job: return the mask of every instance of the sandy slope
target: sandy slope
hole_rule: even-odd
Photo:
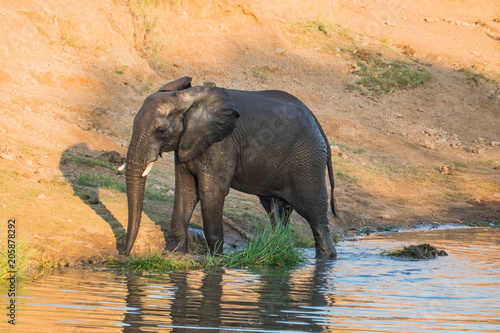
[[[400,224],[409,221],[498,221],[500,217],[500,147],[494,145],[500,140],[500,1],[404,1],[400,0],[302,1],[247,1],[243,2],[157,1],[157,5],[139,6],[140,0],[93,1],[20,0],[3,2],[0,11],[0,161],[0,210],[2,218],[15,217],[19,222],[19,234],[42,249],[44,261],[61,263],[115,252],[115,236],[100,214],[78,197],[60,166],[61,154],[84,142],[91,151],[117,151],[124,156],[130,135],[133,116],[145,97],[163,83],[184,75],[192,76],[195,85],[210,81],[220,86],[238,89],[281,89],[293,93],[310,106],[322,123],[326,132],[344,151],[336,158],[337,182],[336,199],[344,221],[331,221],[334,228],[345,230],[371,225]],[[349,54],[340,50],[347,45],[383,55],[384,59],[407,59],[404,50],[432,74],[433,79],[422,87],[379,95],[348,92],[345,85],[356,80],[356,60]],[[126,227],[126,200],[123,194],[101,190],[100,198],[117,222]],[[160,246],[163,239],[157,225],[147,217],[138,243]],[[306,27],[315,20],[332,27],[328,36]],[[466,73],[456,70],[465,67],[490,79],[469,80]],[[251,210],[262,213],[255,200],[245,197]],[[172,162],[165,162],[160,168],[167,173],[172,170]],[[163,186],[167,189],[172,179],[167,177]]]

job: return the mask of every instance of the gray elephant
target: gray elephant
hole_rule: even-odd
[[[223,250],[223,209],[225,198],[231,188],[258,196],[266,211],[272,215],[288,215],[294,209],[309,222],[314,238],[317,258],[336,258],[336,251],[331,237],[328,218],[328,196],[324,170],[328,168],[331,191],[331,208],[335,217],[331,154],[327,138],[313,113],[296,97],[281,91],[242,91],[200,86],[191,87],[191,78],[183,77],[164,86],[157,92],[147,97],[134,120],[132,136],[126,159],[126,175],[128,206],[128,228],[124,253],[129,254],[136,238],[140,224],[146,178],[153,164],[163,152],[175,151],[175,195],[168,250],[188,252],[188,225],[195,207],[200,200],[206,241],[212,254],[221,254]]]

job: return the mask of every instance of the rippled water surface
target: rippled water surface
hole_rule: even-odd
[[[277,332],[281,331],[312,332],[338,331],[357,332],[500,332],[500,230],[484,229],[454,229],[450,230],[418,231],[373,235],[358,241],[344,242],[338,246],[339,260],[318,264],[313,258],[305,265],[297,269],[256,268],[246,269],[216,269],[176,272],[160,274],[124,274],[70,270],[45,273],[41,279],[19,285],[17,292],[16,327],[9,326],[5,315],[1,317],[0,330],[26,332],[224,332]],[[383,250],[423,242],[428,242],[447,251],[449,256],[427,261],[396,260],[380,255]],[[8,301],[6,290],[2,288],[2,311],[3,315]]]

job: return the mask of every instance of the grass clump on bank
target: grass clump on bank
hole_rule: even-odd
[[[61,159],[61,164],[75,163],[76,164],[84,166],[92,167],[96,167],[98,166],[103,167],[109,169],[114,169],[114,167],[107,162],[100,159],[96,158],[87,157],[67,152],[66,152],[62,154]]]
[[[24,239],[16,240],[15,245],[15,252],[8,248],[6,239],[2,239],[2,245],[0,248],[0,281],[10,277],[11,273],[8,272],[15,270],[17,272],[15,273],[16,279],[28,277],[34,265],[33,258],[37,255],[37,251]],[[10,267],[12,263],[14,266]]]
[[[112,190],[124,193],[126,193],[126,184],[95,172],[90,172],[88,173],[79,175],[76,180],[77,185],[86,187],[101,188]],[[173,202],[173,197],[167,195],[160,190],[150,189],[152,188],[145,188],[145,199],[151,201],[169,202]]]
[[[274,228],[268,225],[245,248],[228,255],[223,260],[224,266],[230,267],[243,266],[269,266],[288,267],[297,265],[304,261],[304,257],[301,251],[295,246],[294,235],[290,228],[284,226],[278,222]]]
[[[170,254],[165,256],[159,253],[148,253],[148,254],[130,257],[111,257],[97,262],[98,265],[102,265],[123,270],[140,271],[166,271],[187,269],[198,268],[202,267],[201,262],[192,257],[185,255]]]
[[[349,84],[346,88],[350,91],[356,89],[365,94],[369,91],[375,93],[391,93],[397,88],[414,88],[424,84],[431,79],[431,75],[424,67],[413,62],[408,62],[397,60],[387,64],[383,62],[380,54],[374,54],[361,50],[354,54],[359,69],[356,73],[360,78],[353,84]]]
[[[268,225],[243,249],[219,256],[205,256],[195,257],[187,255],[173,254],[169,254],[165,256],[159,253],[150,253],[133,257],[111,257],[95,263],[95,264],[123,270],[142,271],[163,271],[204,268],[213,267],[235,267],[258,266],[293,267],[303,262],[305,258],[301,250],[296,247],[295,234],[289,227],[286,227],[278,223],[275,229]]]

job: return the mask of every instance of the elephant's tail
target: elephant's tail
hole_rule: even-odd
[[[332,162],[331,154],[331,150],[327,140],[327,149],[328,153],[327,160],[327,166],[328,172],[331,188],[331,194],[330,192],[331,198],[330,202],[331,206],[331,209],[334,217],[338,217],[337,213],[336,212],[336,203],[334,197],[334,178]]]
[[[326,146],[327,150],[327,167],[329,178],[331,188],[330,195],[331,200],[330,201],[331,209],[334,217],[335,217],[339,218],[336,211],[336,202],[334,198],[334,176],[332,162],[331,150],[329,142],[327,137],[318,120],[315,115],[311,112],[312,115],[315,120],[318,127],[322,136],[325,141]]]

